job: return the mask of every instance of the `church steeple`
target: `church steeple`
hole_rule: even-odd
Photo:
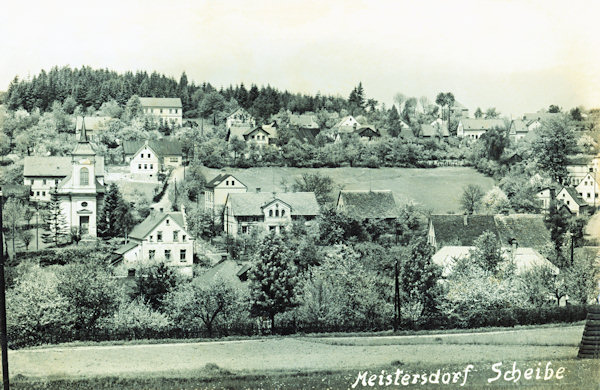
[[[76,156],[87,157],[91,159],[96,155],[88,140],[85,127],[85,117],[82,117],[82,123],[80,135],[78,142],[75,148],[71,154],[75,158]]]

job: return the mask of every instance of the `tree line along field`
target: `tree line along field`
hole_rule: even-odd
[[[460,213],[460,197],[465,187],[470,184],[481,186],[485,193],[494,186],[494,180],[470,168],[464,167],[444,167],[432,169],[416,168],[352,168],[348,167],[336,168],[302,168],[280,167],[242,168],[213,169],[204,168],[204,174],[208,181],[221,172],[230,173],[247,186],[250,193],[258,188],[263,192],[280,192],[284,190],[283,179],[289,188],[304,173],[318,173],[332,178],[336,187],[336,193],[338,189],[354,190],[391,190],[394,194],[398,204],[404,204],[411,200],[436,213]]]

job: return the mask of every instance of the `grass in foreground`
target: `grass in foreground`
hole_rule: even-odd
[[[21,377],[12,379],[11,389],[133,389],[137,390],[144,389],[254,389],[349,389],[357,380],[360,370],[276,372],[260,374],[248,373],[234,374],[209,363],[202,371],[184,378],[169,377],[139,378],[127,378],[109,377],[74,379],[38,380]],[[396,385],[382,386],[378,384],[379,378],[375,379],[372,387],[367,383],[367,388],[386,388],[415,387],[424,389],[435,388],[447,388],[478,389],[483,387],[496,388],[504,388],[518,386],[525,386],[529,389],[547,389],[551,388],[574,389],[598,389],[600,382],[600,360],[584,360],[573,359],[552,361],[551,367],[555,373],[560,366],[565,368],[563,379],[557,379],[555,374],[550,380],[538,379],[525,380],[522,373],[520,379],[508,381],[501,379],[488,383],[488,379],[497,377],[497,371],[492,370],[492,363],[476,363],[468,374],[464,386],[460,386],[463,381],[462,376],[455,384],[412,384],[408,386]],[[405,364],[395,361],[386,366],[370,370],[367,376],[380,374],[382,370],[394,377],[396,370],[402,370],[403,374],[435,374],[439,370],[442,375],[446,372],[464,372],[466,365],[435,366],[423,364]],[[524,372],[527,367],[541,367],[542,378],[547,361],[531,361],[529,362],[517,362],[517,367]],[[502,373],[512,368],[512,362],[503,362]],[[363,388],[361,379],[355,388]]]

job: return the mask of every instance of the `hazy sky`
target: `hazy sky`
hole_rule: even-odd
[[[503,114],[516,115],[556,104],[568,108],[578,105],[600,108],[600,1],[445,1],[200,1],[109,0],[99,1],[3,1],[0,13],[0,90],[5,90],[15,75],[26,77],[55,65],[77,67],[85,65],[119,71],[136,70],[156,71],[179,78],[183,70],[195,82],[208,81],[218,87],[241,82],[267,84],[294,92],[337,94],[346,97],[358,82],[362,81],[366,95],[390,105],[396,92],[418,97],[424,95],[433,100],[439,91],[451,91],[459,101],[471,109],[495,106]]]

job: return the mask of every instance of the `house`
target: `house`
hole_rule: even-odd
[[[503,162],[508,165],[514,165],[519,163],[523,161],[523,159],[521,155],[517,152],[514,152],[510,153],[504,157],[502,159]]]
[[[205,210],[211,212],[216,216],[220,216],[220,210],[225,204],[228,194],[237,193],[247,193],[247,186],[230,174],[219,174],[211,180],[205,185]]]
[[[124,161],[130,165],[130,172],[134,177],[146,180],[154,181],[158,181],[158,173],[164,171],[170,167],[175,168],[182,165],[183,155],[181,144],[177,141],[165,140],[147,140],[143,141],[124,141],[123,145]]]
[[[368,125],[364,125],[357,128],[354,133],[358,135],[361,140],[366,141],[370,141],[374,138],[379,138],[381,135],[379,131],[375,127]]]
[[[580,196],[576,189],[572,187],[563,187],[557,194],[556,199],[561,202],[565,204],[569,209],[572,214],[579,215],[583,212],[588,210],[588,205]]]
[[[96,141],[100,133],[108,128],[110,122],[113,118],[106,116],[100,116],[86,117],[78,116],[76,120],[76,137],[78,141],[80,134],[84,120],[85,122],[86,134],[89,141]]]
[[[238,108],[226,117],[226,125],[227,131],[234,127],[252,128],[256,126],[256,121],[246,110],[242,108]]]
[[[569,181],[572,186],[576,186],[582,181],[585,176],[589,173],[596,175],[599,171],[600,167],[600,154],[596,156],[592,155],[581,155],[569,156],[568,161],[567,170],[569,174]]]
[[[466,107],[461,103],[455,100],[453,104],[450,108],[450,112],[452,117],[457,118],[468,118],[469,116],[469,109]]]
[[[232,260],[224,259],[219,262],[209,269],[197,277],[201,285],[209,285],[212,283],[226,283],[240,293],[247,293],[249,288],[248,277],[248,272],[251,266],[249,262],[237,262]]]
[[[167,98],[145,97],[140,97],[140,100],[143,112],[148,115],[154,116],[158,118],[160,122],[168,125],[172,127],[175,126],[182,126],[183,109],[181,99],[179,98]]]
[[[489,130],[496,128],[505,129],[505,123],[503,119],[470,119],[461,119],[458,125],[457,132],[457,137],[463,138],[476,139],[480,138],[482,134]]]
[[[249,143],[253,143],[260,147],[276,143],[277,135],[277,130],[274,123],[251,128],[237,127],[233,127],[228,130],[226,137],[226,141],[230,142],[236,137]]]
[[[550,234],[544,222],[544,216],[537,214],[512,214],[508,215],[432,215],[429,220],[428,243],[436,248],[436,253],[447,247],[473,247],[476,240],[485,232],[491,232],[496,237],[503,248],[530,248],[540,251],[551,243]]]
[[[556,184],[551,186],[542,188],[537,192],[535,196],[538,203],[538,207],[543,211],[549,210],[551,201],[554,196],[554,199],[556,195],[562,188],[560,185]]]
[[[278,233],[285,229],[294,221],[303,221],[308,222],[314,220],[319,213],[319,207],[314,192],[278,193],[257,192],[253,193],[230,193],[227,197],[224,210],[224,231],[233,236],[249,233],[252,228]]]
[[[436,137],[441,138],[446,138],[450,136],[447,124],[445,123],[439,123],[433,122],[436,124],[425,124],[421,125],[421,132],[420,136],[424,138],[432,138]]]
[[[539,113],[528,113],[524,114],[522,119],[526,124],[528,131],[533,131],[541,126],[543,122],[552,120],[559,119],[564,115],[560,113],[537,112]]]
[[[305,114],[300,115],[290,114],[289,119],[290,125],[302,129],[320,129],[317,119],[315,115]]]
[[[392,191],[388,190],[341,190],[337,197],[336,210],[362,220],[385,220],[392,221],[398,217],[398,211]]]
[[[598,199],[600,195],[600,188],[596,179],[596,172],[592,173],[587,173],[576,187],[576,189],[580,197],[589,205],[595,207],[600,203],[600,199]]]
[[[493,215],[431,215],[429,220],[428,235],[428,243],[436,248],[436,250],[448,245],[459,246],[473,246],[476,239],[486,231],[490,231],[500,240],[500,235]]]
[[[166,213],[153,211],[146,219],[133,228],[128,237],[130,242],[117,249],[111,259],[114,264],[122,264],[121,274],[125,272],[129,275],[134,274],[137,267],[163,261],[166,265],[176,268],[182,275],[193,276],[193,269],[194,241],[188,233],[185,211],[183,207],[181,212],[170,212]]]
[[[511,121],[509,129],[509,137],[512,142],[517,142],[523,138],[528,135],[530,130],[527,124],[529,123],[523,120],[517,119]]]
[[[333,126],[333,129],[338,132],[343,133],[349,133],[354,131],[360,126],[359,122],[352,116],[350,115],[342,118],[338,123]]]
[[[50,201],[51,198],[50,193],[55,188],[66,178],[73,173],[74,156],[56,156],[42,157],[28,156],[24,158],[24,185],[31,186],[31,196],[33,200],[40,201]],[[84,140],[79,139],[78,146],[80,142],[85,145],[89,146],[88,152],[93,156],[94,169],[92,170],[95,179],[90,182],[97,181],[102,187],[104,184],[104,156],[96,156],[86,137]],[[79,138],[81,137],[81,133],[86,133],[85,125],[81,130]]]

